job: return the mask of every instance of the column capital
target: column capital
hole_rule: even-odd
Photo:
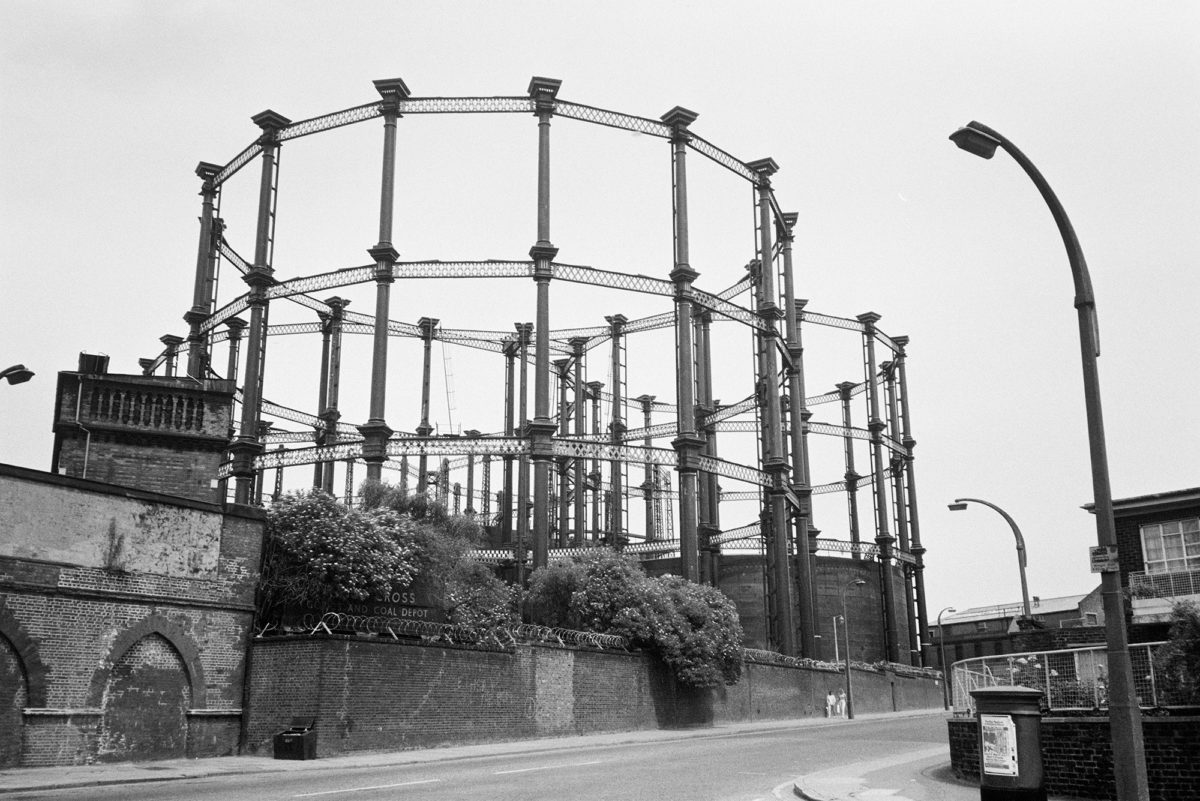
[[[548,242],[542,242],[540,241],[531,247],[529,254],[531,258],[538,262],[544,261],[549,262],[555,258],[559,249]],[[534,266],[536,271],[537,265]]]
[[[534,102],[536,112],[540,114],[547,113],[553,113],[557,94],[563,82],[559,79],[533,76],[527,88],[528,95]]]
[[[875,312],[866,312],[856,316],[856,319],[866,327],[868,331],[873,331],[876,323],[881,319],[881,315]]]
[[[844,401],[850,399],[852,390],[858,385],[852,381],[843,381],[834,386],[838,390],[840,399]]]
[[[333,296],[325,300],[326,305],[330,308],[333,319],[341,319],[346,306],[350,305],[351,301],[337,296]]]
[[[164,334],[158,340],[168,348],[174,348],[181,344],[184,340],[184,338],[180,336],[172,334]]]
[[[791,244],[794,240],[794,228],[799,216],[798,212],[784,212],[782,217],[776,219],[777,237],[785,244]]]
[[[651,405],[656,398],[656,395],[644,394],[634,399],[642,404],[643,412],[649,411]]]
[[[209,317],[208,313],[201,308],[194,307],[183,314],[183,318],[190,326],[202,324]]]
[[[272,110],[268,109],[255,115],[250,119],[263,130],[263,134],[260,141],[264,144],[275,143],[277,132],[291,124],[291,120]]]
[[[676,265],[669,275],[670,279],[677,284],[694,282],[700,274],[688,264],[682,263]]]
[[[604,385],[601,381],[590,381],[586,383],[586,385],[590,398],[598,398]]]
[[[555,367],[556,371],[560,377],[566,377],[569,373],[571,362],[571,360],[567,358],[552,360],[552,365]]]
[[[906,346],[910,343],[910,338],[906,335],[899,335],[891,338],[893,342],[899,347],[898,356],[904,356]]]
[[[700,116],[695,112],[681,106],[675,106],[660,117],[661,121],[673,128],[673,140],[680,139],[687,141],[690,137],[688,127]]]
[[[502,345],[502,353],[507,357],[512,358],[516,356],[520,348],[519,343],[516,338],[507,338]]]
[[[422,317],[416,322],[422,333],[422,338],[427,341],[431,340],[440,321],[438,318]]]
[[[256,264],[246,273],[242,277],[243,281],[250,287],[252,295],[263,290],[277,282],[273,277],[273,270],[269,266]],[[252,297],[251,302],[254,302]]]
[[[142,371],[143,375],[151,375],[156,361],[154,358],[138,358],[138,364]]]
[[[400,78],[374,80],[373,84],[383,101],[382,107],[385,115],[398,113],[398,103],[410,97],[410,92],[404,81]]]
[[[628,318],[622,314],[611,315],[605,316],[605,320],[609,323],[614,334],[619,333],[620,331],[628,321]]]
[[[532,342],[533,322],[526,322],[522,323],[514,323],[518,337],[518,341],[521,346],[527,347]]]
[[[744,163],[748,168],[758,174],[759,178],[759,185],[767,188],[770,184],[770,177],[779,170],[779,165],[775,162],[773,158],[767,157]]]
[[[394,431],[382,420],[371,420],[366,423],[356,427],[364,439],[362,450],[362,458],[368,462],[381,463],[388,460],[387,451],[387,442]]]
[[[380,242],[367,250],[368,254],[378,263],[393,263],[399,258],[399,254],[390,242]]]
[[[221,171],[222,167],[219,165],[202,161],[198,163],[194,173],[203,180],[202,194],[211,195],[215,192],[215,187],[213,181],[217,174]]]
[[[578,356],[582,355],[587,344],[590,340],[590,338],[581,336],[577,336],[568,340],[568,344],[572,347],[573,355]]]
[[[235,340],[239,338],[242,332],[248,325],[246,321],[237,317],[230,317],[223,322],[229,330],[230,338]]]

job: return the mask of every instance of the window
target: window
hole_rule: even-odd
[[[1098,613],[1084,613],[1084,619],[1085,625],[1089,626],[1093,626],[1098,625]]]
[[[1200,571],[1200,517],[1182,520],[1140,526],[1146,570],[1148,574],[1195,571]]]

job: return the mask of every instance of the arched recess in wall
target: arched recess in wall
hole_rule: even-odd
[[[118,635],[109,656],[93,676],[90,694],[91,705],[103,709],[95,757],[100,761],[121,761],[178,758],[186,755],[187,727],[186,713],[189,708],[204,705],[205,683],[198,650],[182,627],[159,615],[152,615]]]
[[[23,750],[23,709],[27,707],[40,707],[45,705],[45,671],[34,643],[24,631],[20,624],[7,609],[0,608],[0,769],[20,766]]]

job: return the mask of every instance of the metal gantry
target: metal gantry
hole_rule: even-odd
[[[219,479],[231,483],[235,503],[258,500],[269,470],[279,488],[283,469],[309,465],[313,486],[333,493],[335,470],[344,473],[347,499],[352,500],[354,467],[361,464],[369,481],[399,469],[399,486],[439,492],[494,531],[493,542],[521,568],[540,568],[557,555],[606,543],[648,557],[677,557],[682,576],[716,585],[722,552],[762,549],[769,567],[767,607],[773,644],[784,653],[816,657],[817,554],[878,561],[887,657],[915,651],[927,627],[905,362],[907,338],[884,335],[873,312],[850,318],[812,312],[798,294],[791,251],[798,214],[782,212],[770,180],[779,166],[770,158],[746,162],[691,132],[698,115],[678,105],[656,120],[562,100],[559,80],[534,77],[523,97],[413,97],[402,79],[374,81],[380,99],[295,123],[271,110],[252,118],[261,134],[225,165],[202,162],[200,234],[187,337],[164,336],[165,349],[141,364],[147,374],[185,364],[189,376],[234,379],[239,411]],[[523,114],[537,120],[537,238],[519,258],[401,261],[392,237],[398,121],[428,114]],[[673,261],[615,269],[561,262],[550,236],[550,133],[555,118],[605,126],[665,140],[671,181]],[[293,139],[383,119],[378,241],[366,250],[372,262],[278,280],[273,263],[280,150]],[[699,154],[750,184],[753,200],[755,246],[743,276],[718,292],[701,289],[690,258],[688,152]],[[509,279],[534,283],[536,318],[503,331],[445,327],[432,316],[412,322],[390,319],[392,287],[423,279]],[[436,434],[430,420],[430,347],[435,340],[503,357],[506,382],[492,431]],[[320,337],[317,408],[305,411],[267,400],[266,355],[273,338],[308,334]],[[671,309],[634,320],[615,313],[551,327],[551,294],[558,281],[662,297]],[[852,332],[863,340],[862,374],[826,392],[806,396],[803,332],[812,327]],[[398,431],[388,419],[389,340],[398,336],[422,341],[421,410],[415,432]],[[257,159],[262,162],[253,260],[242,258],[227,239],[219,204],[223,185]],[[371,339],[368,420],[344,421],[339,406],[343,339],[359,335]],[[723,405],[714,395],[714,345],[731,337],[752,341],[754,382],[740,399]],[[629,363],[640,361],[639,334],[671,329],[675,354],[671,387],[628,387]],[[812,434],[841,438],[846,458],[842,478],[815,484],[808,446]],[[812,498],[842,491],[848,500],[848,539],[818,537]],[[374,311],[349,311],[343,297],[320,300],[314,294],[374,283]],[[759,520],[722,528],[722,505],[758,502]],[[218,304],[220,265],[230,264],[249,289]],[[281,302],[310,316],[269,323],[268,311]],[[871,491],[873,515],[858,513],[859,489]],[[869,454],[870,473],[855,471],[856,447]],[[228,353],[223,374],[211,359],[218,346]],[[895,594],[890,577],[894,563],[904,590]],[[903,650],[898,624],[906,618],[909,635]],[[492,474],[499,470],[501,490],[492,495]],[[645,514],[634,513],[632,498],[641,499]],[[813,419],[824,406],[832,420]],[[873,543],[859,533],[873,527]],[[430,471],[430,455],[443,461]]]

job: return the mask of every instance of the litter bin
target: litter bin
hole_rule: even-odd
[[[1040,690],[1014,686],[999,686],[970,691],[976,703],[979,738],[981,801],[1047,801],[1041,755],[1039,700],[1042,694]]]
[[[291,725],[288,729],[275,735],[273,742],[273,754],[275,759],[283,759],[304,760],[316,758],[316,752],[317,734],[315,730],[315,717],[301,717],[293,717]]]

